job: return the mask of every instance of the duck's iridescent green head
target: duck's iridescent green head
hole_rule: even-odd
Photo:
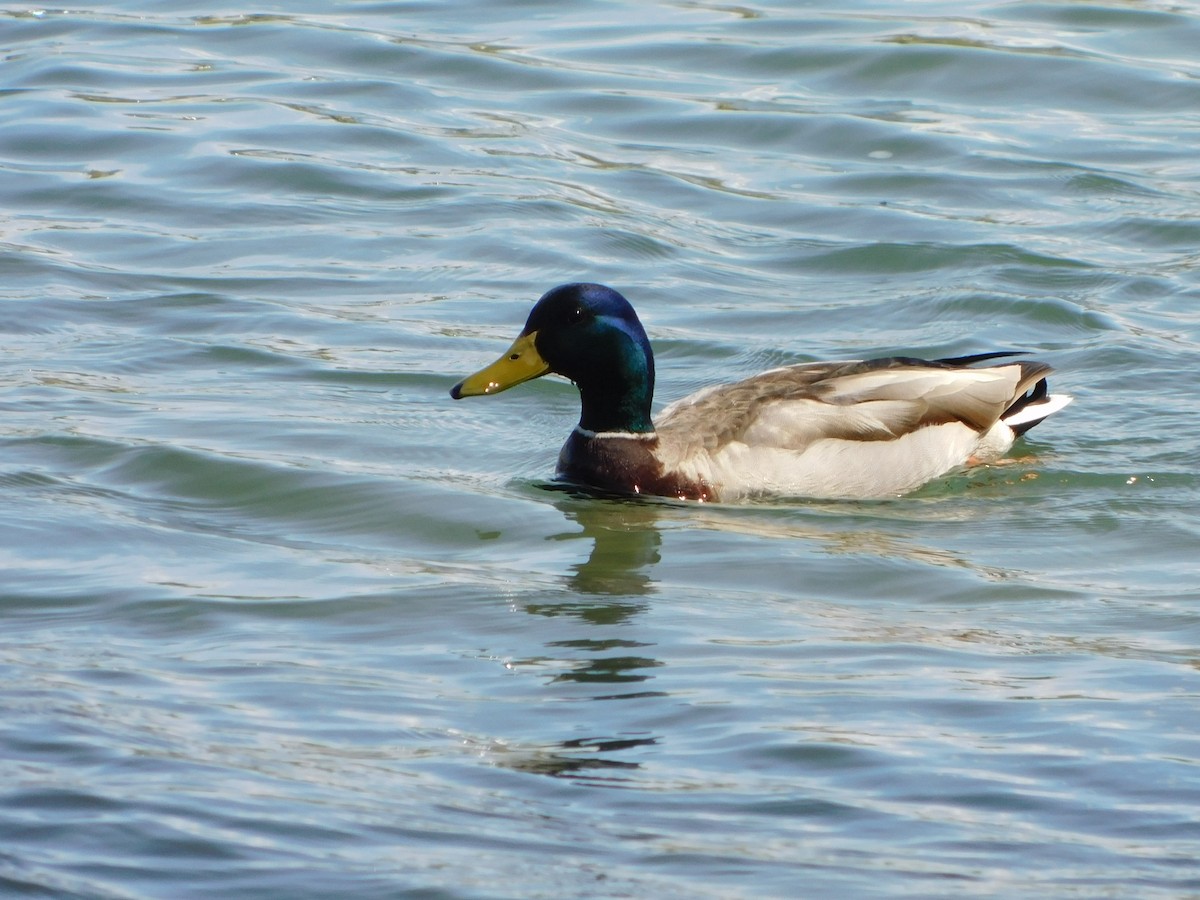
[[[578,386],[582,401],[581,428],[596,432],[620,431],[641,433],[654,431],[649,414],[654,384],[654,358],[646,334],[631,305],[620,293],[601,284],[578,283],[559,286],[543,295],[532,310],[524,329],[507,352],[496,362],[459,383],[451,391],[452,398],[495,393],[552,371],[568,378]]]

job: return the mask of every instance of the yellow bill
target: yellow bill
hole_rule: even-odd
[[[550,371],[549,366],[537,351],[534,343],[537,331],[519,336],[506,353],[495,362],[460,382],[451,389],[450,394],[455,399],[471,396],[494,394],[543,375]]]

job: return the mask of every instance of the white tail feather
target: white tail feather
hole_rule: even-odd
[[[1012,415],[1004,417],[1003,421],[1012,428],[1016,429],[1023,425],[1037,423],[1068,405],[1073,400],[1073,396],[1062,394],[1049,394],[1043,399],[1035,403],[1030,403]]]

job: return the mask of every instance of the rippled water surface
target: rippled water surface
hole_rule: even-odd
[[[0,24],[0,896],[60,898],[337,897],[1200,897],[1200,458],[1200,5],[1153,2],[722,4],[703,2],[308,2],[241,7],[121,0],[91,8],[4,7]],[[554,457],[578,410],[571,385],[546,378],[498,398],[453,403],[446,389],[508,346],[538,294],[580,278],[613,283],[637,304],[658,352],[659,403],[781,363],[892,352],[950,355],[1021,347],[1052,363],[1076,403],[1018,444],[1015,464],[957,474],[896,502],[699,505],[601,500],[550,489]]]

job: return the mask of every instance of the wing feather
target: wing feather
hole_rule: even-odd
[[[842,363],[811,363],[772,370],[736,383],[711,388],[669,406],[655,423],[667,454],[681,460],[703,450],[711,454],[732,441],[802,452],[818,440],[891,441],[927,426],[959,422],[980,433],[988,431],[1023,393],[1037,383],[1051,368],[1040,362],[1015,362],[984,368],[969,368],[950,362],[933,362],[901,357]]]

